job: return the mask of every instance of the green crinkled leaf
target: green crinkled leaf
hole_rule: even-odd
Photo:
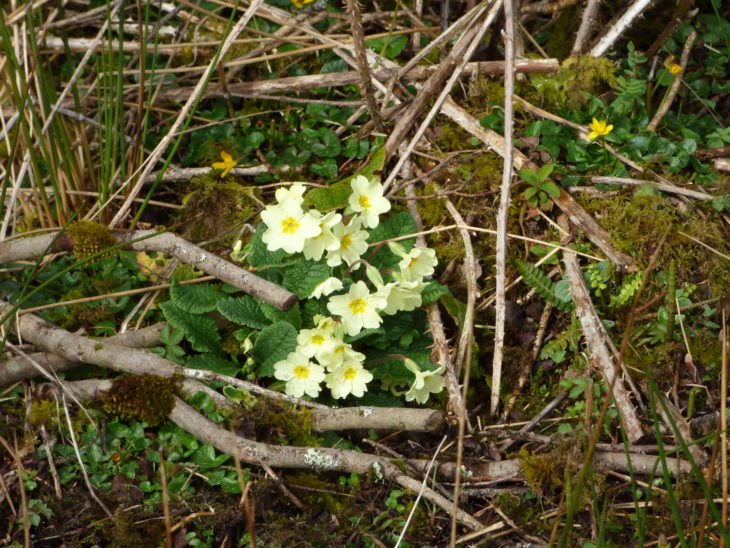
[[[221,346],[221,339],[215,324],[212,318],[205,316],[194,315],[178,308],[173,302],[169,301],[160,305],[164,315],[169,324],[183,332],[195,351],[202,352],[214,352],[219,350]]]
[[[170,296],[171,300],[179,309],[192,314],[200,314],[212,311],[216,308],[216,304],[221,300],[225,298],[225,294],[208,284],[180,285],[177,281],[173,280],[170,290]]]
[[[316,262],[302,259],[286,271],[283,281],[283,286],[287,289],[293,292],[301,299],[305,299],[309,297],[314,289],[331,275],[331,268],[323,262]]]
[[[259,376],[273,376],[274,372],[274,365],[279,361],[286,359],[287,355],[296,349],[298,330],[293,327],[290,323],[283,321],[279,321],[270,326],[266,327],[262,329],[252,349],[252,354],[254,358],[259,365]]]
[[[317,315],[329,316],[330,314],[323,300],[309,299],[304,302],[302,310],[302,326],[308,328],[314,327],[315,323],[313,318]]]
[[[351,193],[351,182],[354,177],[361,175],[370,179],[377,178],[376,173],[380,172],[383,168],[385,160],[385,150],[381,147],[373,151],[368,162],[361,170],[354,174],[330,185],[325,187],[317,188],[308,191],[304,200],[304,206],[313,207],[324,213],[330,211],[343,208],[347,206],[349,197]]]
[[[415,222],[412,217],[408,212],[400,212],[386,219],[382,219],[378,226],[371,230],[367,242],[372,243],[388,240],[402,236],[415,233],[417,229]],[[398,262],[402,259],[394,254],[387,245],[383,245],[376,248],[372,255],[367,256],[367,260],[381,271],[391,269],[398,270]],[[408,252],[413,246],[416,239],[410,239],[402,240],[398,242]]]
[[[275,323],[281,321],[287,322],[297,330],[301,329],[301,311],[298,304],[288,311],[284,312],[267,303],[260,303],[261,310],[265,317],[269,319],[271,323]]]
[[[225,318],[234,323],[256,329],[261,329],[272,323],[263,312],[259,304],[254,298],[248,295],[244,295],[243,297],[231,298],[221,301],[217,305],[217,309]]]
[[[207,370],[224,375],[235,377],[240,370],[240,367],[230,361],[225,359],[219,355],[210,353],[206,353],[193,356],[186,362],[186,367],[193,369]]]
[[[343,208],[348,205],[348,199],[351,193],[351,188],[349,179],[337,182],[325,187],[314,188],[307,193],[304,201],[304,205],[313,207],[324,213],[330,211]]]
[[[272,252],[267,249],[266,245],[262,240],[263,235],[267,228],[263,223],[257,227],[256,232],[250,242],[249,245],[251,251],[248,259],[249,265],[256,267],[272,265],[276,265],[282,263],[288,255],[283,250],[279,250]]]
[[[403,211],[395,214],[384,220],[382,220],[376,228],[370,230],[368,242],[373,243],[391,239],[415,233],[418,229],[412,216],[407,212]],[[408,250],[412,247],[413,240],[406,240],[398,242]]]
[[[442,297],[451,294],[449,288],[435,281],[429,281],[425,286],[421,292],[422,302],[423,305],[432,304],[436,302]]]

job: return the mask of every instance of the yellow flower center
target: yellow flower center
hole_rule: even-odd
[[[367,304],[365,300],[359,298],[354,300],[349,303],[349,308],[353,314],[360,314],[364,313]]]
[[[351,381],[355,379],[357,374],[357,372],[355,368],[349,368],[344,372],[343,376],[345,380]]]
[[[363,210],[367,210],[371,207],[371,203],[368,197],[366,196],[360,196],[359,200],[359,204]]]
[[[315,345],[320,345],[324,344],[325,340],[325,339],[322,335],[316,334],[318,335],[314,335],[311,339],[310,342]]]
[[[295,376],[296,377],[300,379],[306,379],[308,378],[310,373],[309,368],[305,365],[299,365],[294,368],[293,372]]]
[[[352,243],[352,239],[348,234],[344,234],[341,239],[341,248],[344,252],[345,251],[349,248]]]
[[[341,354],[345,352],[345,345],[341,345],[337,347],[334,352],[337,354]]]
[[[291,217],[287,217],[281,221],[282,232],[286,234],[292,234],[296,233],[300,226],[299,222],[295,218]]]

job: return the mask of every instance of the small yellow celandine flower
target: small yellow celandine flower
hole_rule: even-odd
[[[608,135],[612,130],[614,126],[607,123],[607,120],[600,120],[600,121],[593,117],[590,125],[589,126],[590,132],[588,136],[590,140],[594,140],[600,137]]]
[[[233,159],[232,155],[225,151],[221,151],[220,154],[222,161],[212,163],[211,166],[212,168],[221,170],[221,178],[226,177],[229,173],[238,163]]]
[[[316,0],[291,0],[292,4],[298,9],[301,9],[307,5],[308,5],[314,2]]]
[[[673,75],[679,75],[682,71],[682,67],[674,61],[674,57],[672,54],[664,63],[665,68]]]

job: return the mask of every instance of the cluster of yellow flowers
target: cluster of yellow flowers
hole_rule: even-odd
[[[422,304],[421,292],[425,286],[424,278],[433,274],[437,261],[434,250],[426,247],[415,247],[409,250],[396,243],[389,243],[389,249],[400,258],[398,272],[391,273],[392,281],[386,283],[378,270],[361,259],[368,248],[368,229],[378,227],[381,216],[392,208],[384,194],[382,183],[357,175],[352,180],[348,205],[343,213],[331,212],[324,214],[313,208],[304,210],[305,185],[298,183],[277,190],[275,194],[276,203],[266,207],[260,215],[266,227],[262,240],[270,251],[282,250],[290,254],[302,253],[306,259],[317,261],[324,259],[331,268],[346,265],[350,273],[366,263],[365,276],[374,287],[372,291],[363,279],[351,284],[345,293],[335,294],[345,288],[341,278],[331,277],[322,282],[312,291],[310,298],[328,297],[327,308],[334,317],[316,316],[314,329],[302,329],[298,336],[296,350],[274,365],[275,377],[285,382],[288,395],[318,397],[323,381],[334,398],[362,397],[374,375],[364,367],[365,357],[344,340],[346,335],[355,336],[364,329],[378,328],[383,320],[382,316],[415,309]],[[409,359],[405,366],[415,373],[416,380],[406,394],[406,399],[425,402],[430,394],[443,390],[442,370],[423,372]]]

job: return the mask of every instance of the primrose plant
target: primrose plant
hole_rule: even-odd
[[[273,365],[274,377],[284,382],[284,390],[289,396],[318,398],[325,385],[333,398],[363,397],[375,376],[366,365],[366,356],[353,347],[352,341],[362,338],[381,327],[385,316],[412,311],[422,306],[422,293],[427,284],[425,279],[433,274],[437,261],[434,249],[416,246],[409,249],[395,241],[381,242],[380,247],[392,255],[390,262],[393,268],[378,268],[367,261],[369,231],[380,225],[382,215],[390,211],[391,205],[385,196],[381,182],[359,175],[352,179],[346,207],[325,213],[306,206],[306,187],[298,182],[275,192],[276,203],[268,205],[261,215],[265,228],[261,239],[269,252],[282,251],[290,255],[302,254],[305,259],[327,263],[332,275],[316,284],[307,298],[324,304],[313,317],[313,327],[300,329],[296,338],[296,349]],[[396,386],[383,383],[394,395],[404,395],[406,400],[424,403],[430,395],[443,391],[443,369],[425,369],[405,355],[401,360],[404,370],[410,372],[412,380],[407,390],[399,392]]]

